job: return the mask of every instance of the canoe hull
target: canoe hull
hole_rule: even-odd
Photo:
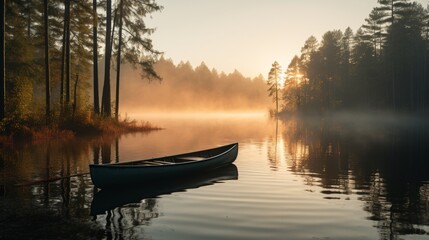
[[[235,161],[238,154],[238,143],[224,146],[214,149],[205,150],[208,151],[213,151],[222,148],[227,150],[222,153],[204,160],[186,162],[182,163],[156,166],[142,166],[137,164],[133,165],[128,163],[118,164],[96,165],[90,165],[90,174],[94,185],[99,188],[104,188],[131,185],[136,185],[153,181],[170,181],[182,177],[192,177],[192,175],[196,175],[230,164]],[[189,155],[203,154],[205,151],[199,151],[199,152],[190,153],[166,157],[165,158],[171,158]],[[164,158],[159,158],[158,160],[162,160]]]

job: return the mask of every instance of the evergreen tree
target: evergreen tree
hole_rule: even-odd
[[[305,104],[304,87],[305,81],[304,83],[303,75],[301,72],[301,60],[296,55],[291,61],[286,71],[285,76],[285,85],[283,89],[282,99],[285,105],[284,108],[285,110],[290,111],[302,110],[302,105]]]
[[[352,89],[350,89],[351,81],[350,82],[351,72],[351,53],[353,46],[353,30],[349,27],[345,30],[341,40],[340,47],[341,51],[340,56],[340,82],[338,85],[338,90],[339,98],[342,103],[343,107],[348,106],[350,101],[351,101],[350,96]]]
[[[282,75],[281,77],[282,72],[281,67],[276,60],[272,65],[272,67],[268,75],[267,86],[268,84],[268,95],[273,98],[274,103],[275,101],[276,107],[276,114],[280,113],[279,112],[279,101],[280,99],[279,92],[281,89],[281,81]]]
[[[153,49],[152,41],[149,37],[155,30],[147,27],[145,23],[144,18],[154,12],[163,10],[154,0],[142,0],[138,1],[124,0],[119,0],[118,5],[118,17],[115,21],[118,26],[118,38],[115,42],[117,46],[117,58],[116,63],[117,67],[115,109],[115,119],[118,119],[119,107],[120,77],[121,62],[127,62],[136,67],[140,67],[142,78],[161,80],[161,78],[154,70],[153,65],[161,53],[158,51]]]

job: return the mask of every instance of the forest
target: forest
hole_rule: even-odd
[[[375,111],[379,110],[406,113],[427,113],[429,106],[429,11],[419,3],[402,0],[380,0],[378,6],[374,7],[362,26],[354,32],[352,29],[326,31],[319,42],[314,36],[310,36],[305,42],[300,55],[293,58],[284,72],[277,62],[273,64],[268,78],[269,93],[279,105],[280,110],[287,113],[294,112],[314,112],[319,113],[341,111]],[[282,85],[282,77],[285,83]]]
[[[110,119],[118,122],[120,85],[121,77],[121,65],[125,62],[139,69],[141,78],[161,80],[161,77],[152,69],[162,52],[154,49],[150,36],[155,30],[146,25],[144,20],[154,12],[161,11],[163,7],[159,5],[153,0],[136,1],[126,0],[81,1],[57,0],[9,0],[2,2],[2,70],[1,99],[0,106],[1,132],[7,134],[23,127],[49,126],[63,128],[67,128],[67,123],[93,124],[95,119]],[[115,98],[112,102],[112,88]],[[110,86],[114,83],[115,88]]]
[[[266,93],[266,79],[261,75],[254,78],[245,77],[237,70],[231,73],[218,72],[215,68],[210,69],[204,62],[194,68],[189,62],[180,62],[176,64],[170,59],[166,59],[162,56],[154,65],[154,69],[162,78],[162,82],[157,81],[151,82],[139,80],[139,72],[128,65],[124,65],[123,80],[123,87],[120,102],[125,113],[146,112],[158,112],[197,111],[201,112],[212,111],[266,111],[271,102]]]
[[[172,60],[164,59],[162,52],[154,49],[150,35],[156,30],[146,25],[145,19],[155,12],[162,11],[163,7],[159,5],[153,0],[133,1],[129,0],[78,1],[57,0],[8,0],[2,5],[4,14],[3,23],[3,82],[1,90],[0,133],[7,135],[25,128],[37,128],[44,127],[75,130],[80,126],[85,132],[87,127],[105,121],[118,123],[129,111],[178,110],[266,110],[269,100],[265,93],[265,79],[261,76],[252,79],[244,77],[240,72],[225,73],[209,68],[203,63],[195,68],[188,62],[175,65]]]

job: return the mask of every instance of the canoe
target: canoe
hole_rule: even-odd
[[[90,164],[90,173],[92,181],[95,187],[100,188],[107,188],[134,185],[156,181],[167,181],[176,180],[181,177],[187,177],[205,172],[230,164],[235,161],[238,153],[238,143],[231,144],[210,149],[176,155],[157,158],[102,165]]]
[[[91,205],[90,215],[93,216],[104,214],[108,211],[119,207],[132,208],[139,208],[142,200],[157,198],[162,195],[167,195],[178,192],[185,192],[190,189],[195,189],[210,185],[223,183],[229,181],[238,179],[238,168],[233,164],[229,164],[229,165],[222,167],[187,178],[183,178],[173,181],[169,181],[153,182],[145,184],[144,183],[137,186],[132,186],[124,188],[108,188],[95,192]]]

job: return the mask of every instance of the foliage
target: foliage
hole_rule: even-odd
[[[276,113],[280,112],[279,111],[279,102],[280,98],[281,98],[279,93],[281,89],[282,71],[281,67],[277,61],[275,61],[272,65],[272,67],[268,75],[267,86],[268,84],[268,95],[273,98],[273,100],[276,104]]]
[[[87,0],[81,1],[65,1],[61,0],[45,1],[11,0],[6,2],[6,82],[6,116],[1,122],[1,133],[8,135],[14,132],[27,132],[21,135],[34,136],[37,132],[41,136],[51,134],[44,127],[61,133],[64,129],[87,130],[94,132],[106,132],[100,128],[104,125],[91,116],[91,106],[89,102],[91,86],[89,82],[92,76],[92,62],[100,56],[93,56],[93,24],[99,25],[98,31],[103,31],[106,24],[106,9],[98,16],[94,15],[93,8],[94,1]],[[160,52],[152,49],[150,34],[155,30],[145,27],[144,18],[154,11],[163,9],[152,0],[138,1],[123,1],[114,1],[116,8],[119,2],[124,3],[125,11],[124,18],[125,42],[124,46],[125,60],[142,66],[142,72],[149,77],[159,78],[152,66],[154,57]],[[102,1],[95,1],[95,8],[105,7],[106,3]],[[48,20],[46,25],[44,19],[44,8],[46,3]],[[45,66],[45,48],[49,54],[47,61],[50,67]],[[45,29],[47,29],[49,40],[45,46]],[[128,124],[129,129],[136,129],[136,125]],[[95,40],[102,42],[103,36]],[[45,107],[47,115],[43,117]],[[52,94],[45,94],[48,90]]]
[[[339,30],[329,31],[323,35],[320,47],[314,37],[309,38],[302,49],[302,54],[300,58],[294,57],[286,73],[287,79],[284,94],[284,110],[325,112],[347,109],[354,109],[389,110],[405,112],[416,112],[429,111],[429,99],[427,95],[429,91],[429,37],[428,32],[429,20],[429,12],[416,2],[409,2],[405,0],[379,0],[380,5],[372,10],[364,25],[353,34],[352,30],[348,28],[343,32]],[[297,85],[293,77],[298,65],[306,84]],[[304,96],[304,100],[299,96]]]

